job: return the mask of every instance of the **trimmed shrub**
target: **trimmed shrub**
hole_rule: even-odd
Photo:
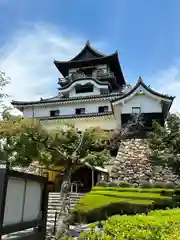
[[[170,189],[175,189],[175,184],[173,183],[167,183],[163,186],[165,186],[165,188]]]
[[[128,240],[132,239],[141,240],[180,240],[180,230],[179,226],[180,222],[180,209],[174,209],[172,210],[156,211],[150,212],[147,216],[143,215],[129,216],[115,216],[111,217],[103,223],[103,234],[100,234],[96,229],[96,225],[94,224],[90,226],[90,232],[81,233],[78,239],[85,240]]]
[[[109,187],[103,187],[94,187],[91,192],[90,192],[80,199],[74,210],[75,221],[79,221],[81,217],[81,221],[90,222],[107,219],[107,217],[116,214],[131,214],[131,215],[139,213],[146,213],[154,209],[164,209],[168,207],[170,208],[174,207],[176,203],[173,197],[174,190],[166,189],[151,189],[131,188]]]
[[[118,185],[118,183],[114,181],[108,183],[108,187],[117,187]]]
[[[140,184],[140,188],[152,188],[152,184],[150,182],[146,181],[141,181]]]
[[[124,188],[131,187],[132,187],[132,184],[128,182],[124,181],[120,181],[119,184],[119,186]]]
[[[169,196],[172,196],[176,190],[172,189],[168,189],[162,188],[164,189],[152,188],[141,188],[129,187],[125,188],[121,187],[108,187],[96,186],[92,188],[91,192],[100,191],[111,191],[126,192],[130,192],[147,193],[152,193],[161,194],[163,192],[168,194],[165,195]]]
[[[165,184],[162,182],[157,182],[153,184],[153,187],[156,188],[165,188]]]
[[[96,186],[100,186],[104,187],[108,186],[108,183],[105,181],[101,181],[97,182]]]

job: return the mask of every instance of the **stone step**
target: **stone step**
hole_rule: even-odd
[[[48,210],[59,209],[64,205],[61,203],[57,204],[48,205]],[[71,206],[74,206],[78,203],[76,202],[74,202],[67,205]]]
[[[80,193],[75,194],[77,193],[73,194],[72,193],[68,195],[71,197],[81,197],[85,195],[83,194],[78,194]],[[61,198],[60,194],[49,194],[49,198]]]
[[[47,229],[49,230],[53,228],[55,219],[56,212],[60,212],[62,205],[62,199],[59,192],[50,192],[49,195],[48,204],[47,221]],[[71,193],[69,196],[69,200],[67,200],[67,203],[70,203],[70,210],[72,210],[76,205],[80,198],[84,196],[84,194],[80,193]]]
[[[49,198],[49,202],[57,202],[62,200],[62,198]],[[78,200],[82,197],[76,197],[78,196],[74,197],[70,197],[72,196],[68,197],[71,199],[69,200]]]
[[[62,204],[56,205],[55,203],[54,205],[50,205],[48,206],[48,210],[60,209],[62,206]],[[74,207],[77,203],[72,203],[71,202],[70,207]]]

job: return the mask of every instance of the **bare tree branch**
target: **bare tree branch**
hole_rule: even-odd
[[[76,157],[77,153],[81,148],[83,144],[84,137],[85,133],[85,131],[83,131],[83,133],[81,137],[80,141],[76,149],[73,151],[72,156],[75,157]]]
[[[139,126],[143,127],[144,125],[143,126],[142,115],[140,114],[136,114],[132,115],[133,120],[130,122],[129,122],[125,125],[123,127],[120,131],[121,131],[121,135],[122,137],[129,133],[129,134],[134,132],[132,130],[132,132],[130,131],[131,127],[139,125]]]

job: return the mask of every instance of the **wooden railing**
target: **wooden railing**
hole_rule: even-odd
[[[93,78],[99,79],[107,77],[114,77],[114,73],[110,72],[106,72],[102,73],[87,75],[80,75],[63,78],[59,78],[58,84],[62,84],[64,85],[69,83],[74,80],[80,79]]]

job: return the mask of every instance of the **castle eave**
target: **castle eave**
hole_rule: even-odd
[[[81,114],[65,115],[61,115],[53,117],[39,117],[40,121],[47,121],[60,120],[77,119],[83,119],[81,120],[90,119],[105,118],[109,117],[108,118],[114,117],[114,115],[112,111],[107,111],[109,112],[99,113],[89,113]]]
[[[107,100],[113,100],[120,97],[123,93],[117,92],[119,93],[103,94],[99,95],[95,95],[80,97],[65,98],[57,97],[47,99],[43,99],[39,101],[12,101],[11,104],[18,109],[20,109],[26,107],[41,106],[61,104],[67,104],[72,103],[85,102]]]

